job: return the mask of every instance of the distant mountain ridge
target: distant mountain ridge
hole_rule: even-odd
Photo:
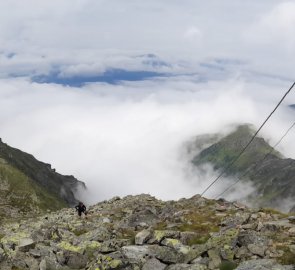
[[[85,184],[72,176],[65,176],[58,173],[48,164],[39,161],[31,155],[5,144],[0,138],[0,215],[15,217],[15,216],[47,210],[56,210],[68,206],[74,205],[77,201],[76,192],[80,189],[86,189]]]
[[[225,173],[229,176],[233,176],[237,179],[245,174],[241,181],[251,180],[256,190],[252,195],[250,199],[258,206],[269,207],[275,207],[285,199],[295,202],[295,160],[288,158],[284,158],[279,152],[274,150],[261,162],[264,157],[273,149],[262,137],[256,137],[245,152]],[[193,157],[192,162],[196,167],[206,163],[211,163],[215,170],[221,170],[227,167],[230,162],[235,159],[240,152],[250,140],[254,132],[250,125],[239,125],[235,131],[211,144]]]

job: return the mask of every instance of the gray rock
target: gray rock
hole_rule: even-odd
[[[172,238],[176,239],[180,238],[180,232],[171,230],[155,230],[152,235],[151,239],[147,242],[150,244],[159,244],[163,239],[168,238]]]
[[[125,258],[129,260],[132,263],[139,263],[143,261],[143,259],[144,259],[151,255],[151,252],[148,246],[138,246],[132,245],[134,246],[126,246],[122,247],[122,252]]]
[[[29,250],[34,248],[36,243],[35,242],[33,239],[29,238],[23,238],[19,240],[18,250],[22,252],[28,252]]]
[[[0,247],[0,264],[3,260],[4,262],[5,257],[5,253],[3,249]]]
[[[156,258],[165,263],[169,264],[176,263],[180,263],[184,262],[184,254],[180,253],[173,249],[165,246],[161,246],[155,245],[154,246],[150,246],[150,253],[154,255]]]
[[[268,240],[266,237],[255,231],[249,230],[242,232],[239,233],[238,238],[238,242],[240,245],[241,246],[247,246],[250,244],[262,245],[266,245],[268,244]]]
[[[289,245],[289,249],[295,256],[295,245],[291,245],[290,247]]]
[[[165,269],[167,265],[162,263],[158,260],[154,258],[147,260],[144,264],[142,268],[142,270],[163,270]]]
[[[174,264],[176,265],[171,265],[165,270],[205,270],[209,269],[204,265],[198,264]]]
[[[54,258],[50,257],[44,257],[46,258],[42,259],[39,265],[39,269],[42,270],[72,270],[69,267],[60,265]]]
[[[34,249],[30,249],[29,252],[30,255],[36,258],[40,258],[41,257],[41,253],[40,250]]]
[[[116,196],[114,197],[107,202],[110,204],[111,204],[117,201],[121,200],[122,199],[118,196]]]
[[[214,269],[218,268],[221,263],[221,259],[219,254],[219,250],[217,249],[211,249],[213,250],[209,250],[208,253],[209,259],[210,259],[208,267],[210,268],[208,269]]]
[[[67,252],[64,253],[65,260],[65,264],[70,268],[75,269],[81,269],[86,267],[87,263],[87,256],[79,253],[67,251]]]
[[[247,246],[249,250],[252,254],[257,255],[261,257],[264,257],[265,256],[266,246],[257,245],[253,244],[250,244]]]
[[[295,236],[295,227],[291,228],[288,230],[289,235],[291,236]]]
[[[102,219],[102,223],[111,223],[111,220],[109,218],[105,217]]]
[[[293,266],[284,266],[277,263],[276,262],[276,261],[269,259],[261,259],[259,260],[251,260],[242,262],[236,269],[237,270],[290,270],[294,269]]]
[[[151,236],[151,232],[147,230],[144,230],[136,234],[135,239],[135,244],[138,245],[142,245],[147,242],[150,238]]]
[[[235,258],[242,259],[249,257],[252,255],[249,251],[245,246],[241,246],[243,247],[238,248],[235,253]]]

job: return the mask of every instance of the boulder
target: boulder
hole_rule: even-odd
[[[18,250],[22,252],[28,252],[29,250],[34,248],[36,244],[34,240],[30,238],[23,238],[19,240]]]
[[[257,255],[261,257],[264,257],[265,256],[265,252],[267,247],[265,246],[253,244],[250,244],[247,246],[249,250],[252,254]]]
[[[83,254],[78,253],[69,251],[66,251],[64,254],[65,259],[65,263],[69,268],[74,269],[82,269],[86,267],[87,263],[87,256]]]
[[[5,257],[5,253],[3,249],[0,247],[0,264],[3,260],[4,262]]]
[[[253,230],[246,230],[248,231],[243,231],[239,233],[238,238],[238,242],[240,246],[248,246],[249,244],[262,245],[267,245],[268,243],[268,239],[260,233]]]
[[[198,264],[174,264],[176,265],[171,265],[165,270],[205,270],[209,269],[204,265]]]
[[[135,244],[138,245],[142,245],[147,242],[150,238],[151,236],[151,232],[147,230],[144,230],[136,234],[135,239]]]
[[[217,249],[213,249],[208,251],[208,255],[210,260],[209,261],[209,266],[208,264],[209,269],[215,269],[219,267],[221,263],[222,262],[219,254],[219,250]]]
[[[242,262],[236,269],[237,270],[292,270],[294,269],[293,266],[285,266],[278,264],[275,260],[267,259],[262,259],[258,260],[251,260]]]
[[[167,265],[162,263],[158,260],[154,258],[150,259],[148,259],[144,264],[142,268],[142,270],[164,270],[167,266]]]
[[[295,236],[295,227],[291,228],[288,230],[288,232],[291,237],[294,236]]]
[[[147,257],[152,255],[150,248],[147,246],[141,246],[134,245],[130,246],[126,246],[122,247],[122,251],[123,255],[126,259],[132,263],[139,263],[146,259]]]
[[[176,239],[180,238],[180,232],[176,231],[168,230],[155,230],[152,235],[152,236],[148,242],[150,244],[158,244],[165,238],[172,238]]]

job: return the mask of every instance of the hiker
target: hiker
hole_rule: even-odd
[[[87,214],[86,207],[82,202],[78,202],[80,203],[76,206],[75,207],[76,211],[78,211],[78,215],[80,218],[83,212],[86,218]]]

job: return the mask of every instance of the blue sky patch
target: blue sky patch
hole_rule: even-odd
[[[157,77],[165,77],[169,75],[167,74],[150,71],[131,71],[120,69],[113,69],[105,71],[103,74],[92,76],[81,75],[70,77],[63,77],[59,76],[59,72],[54,72],[49,75],[40,75],[32,77],[32,81],[39,83],[52,83],[70,86],[73,87],[81,87],[86,84],[89,83],[102,82],[112,84],[117,84],[121,81],[139,81]]]

